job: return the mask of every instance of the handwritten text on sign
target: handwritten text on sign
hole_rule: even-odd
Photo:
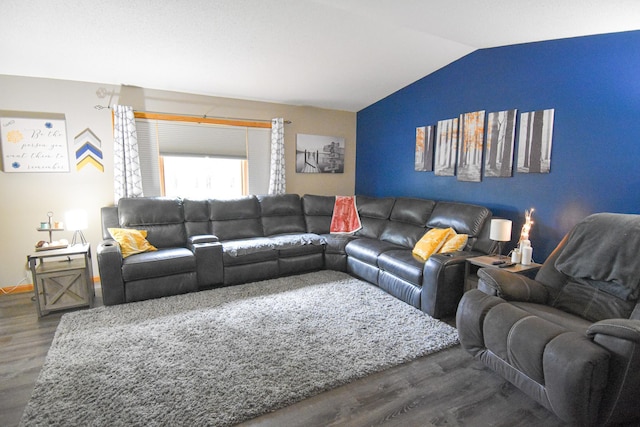
[[[69,162],[65,120],[49,118],[26,118],[2,117],[0,121],[0,138],[2,142],[3,170],[7,172],[69,172]]]

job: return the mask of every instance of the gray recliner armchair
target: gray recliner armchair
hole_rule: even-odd
[[[640,304],[638,300],[640,289],[640,215],[602,213],[589,216],[574,227],[544,263],[534,280],[498,269],[480,269],[478,288],[465,293],[459,305],[456,320],[462,346],[472,355],[568,423],[583,426],[638,422],[640,417]]]

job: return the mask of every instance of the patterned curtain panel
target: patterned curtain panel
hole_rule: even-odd
[[[124,197],[143,197],[143,191],[135,121],[132,106],[114,105],[114,190],[115,202]]]
[[[276,118],[272,119],[271,146],[270,182],[269,183],[269,194],[274,195],[285,194],[286,190],[285,167],[284,140],[284,118]]]

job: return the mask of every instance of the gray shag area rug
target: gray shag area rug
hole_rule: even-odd
[[[457,330],[388,295],[377,287],[340,272],[322,271],[313,273],[140,302],[67,313],[62,318],[31,398],[23,414],[21,425],[143,426],[229,426],[286,406],[364,376],[458,344]]]

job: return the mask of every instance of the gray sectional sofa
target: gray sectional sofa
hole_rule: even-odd
[[[287,194],[274,196],[250,196],[229,200],[200,200],[153,198],[124,198],[114,207],[105,207],[101,209],[103,240],[98,246],[97,254],[104,304],[109,305],[160,297],[323,269],[345,271],[379,286],[389,293],[435,317],[453,316],[463,292],[464,260],[468,257],[490,253],[494,246],[488,237],[491,212],[486,208],[474,205],[410,198],[376,198],[357,195],[357,204],[363,228],[352,235],[331,234],[330,229],[335,197],[329,196]],[[467,247],[461,252],[433,255],[426,262],[412,255],[412,247],[431,228],[452,227],[456,232],[470,235]],[[146,230],[148,241],[159,250],[123,257],[120,248],[108,232],[110,227]]]

